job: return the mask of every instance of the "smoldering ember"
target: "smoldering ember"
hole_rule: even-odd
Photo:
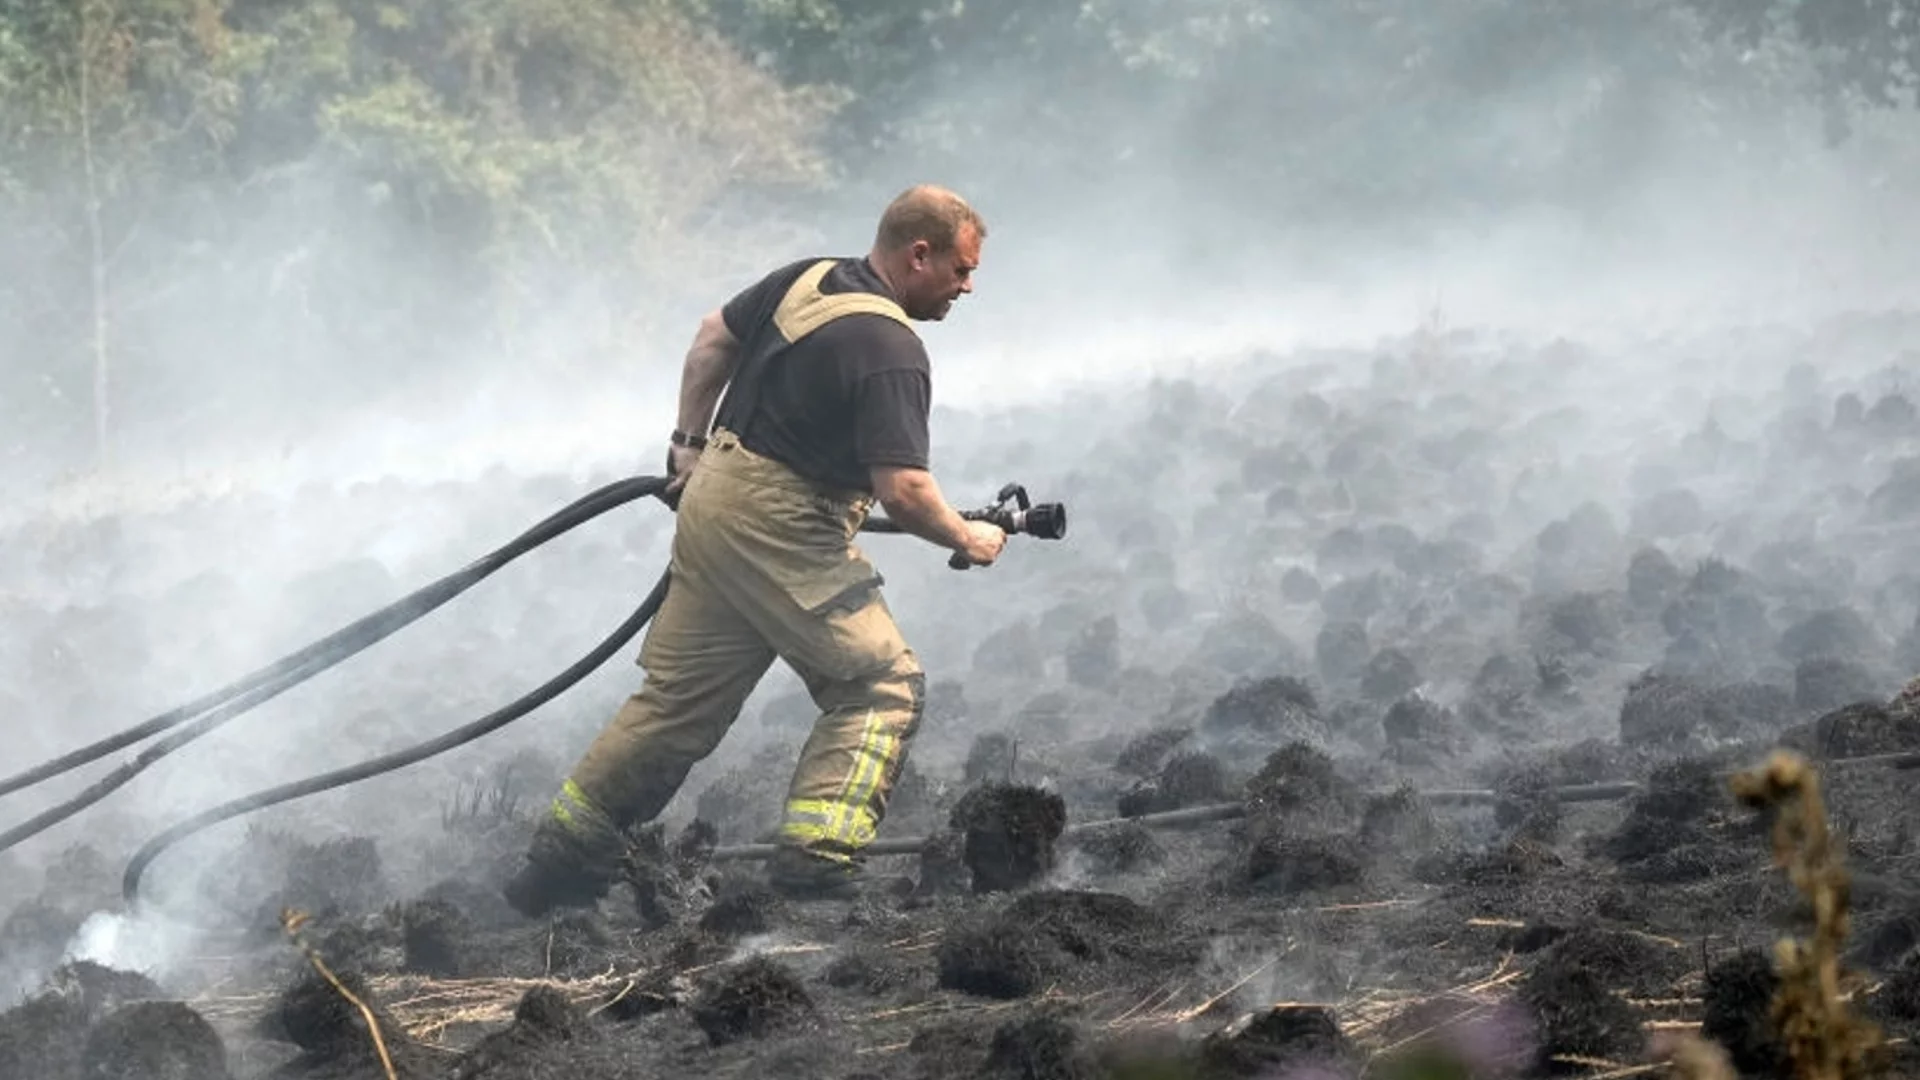
[[[702,1077],[1127,1080],[1920,1076],[1920,264],[1920,114],[1904,94],[1920,64],[1909,20],[1868,2],[1601,5],[1435,0],[1117,5],[573,5],[87,3],[0,8],[0,445],[0,972],[0,1080],[501,1080]],[[800,675],[778,661],[657,817],[621,828],[605,895],[531,915],[509,899],[590,744],[644,680],[638,649],[682,521],[661,489],[699,317],[783,262],[865,250],[885,201],[919,180],[954,185],[991,222],[973,292],[924,334],[932,377],[930,460],[949,503],[1010,527],[993,565],[950,570],[947,550],[875,528],[857,538],[921,667],[917,723],[856,891],[816,897],[781,886],[770,865],[818,706]]]

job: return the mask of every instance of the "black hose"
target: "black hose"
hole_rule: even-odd
[[[166,848],[194,832],[245,813],[357,782],[411,765],[478,739],[525,715],[577,683],[629,642],[655,614],[666,596],[670,574],[664,573],[639,608],[592,651],[539,688],[487,716],[428,741],[356,765],[255,793],[203,812],[178,823],[151,839],[132,857],[123,875],[123,896],[131,907],[137,900],[139,881],[147,866]]]
[[[406,767],[478,739],[514,721],[568,689],[606,661],[637,635],[663,603],[671,576],[664,572],[649,595],[627,620],[584,657],[535,690],[487,716],[427,741],[359,764],[248,795],[183,820],[148,841],[131,859],[123,875],[123,896],[130,906],[137,902],[140,882],[147,867],[167,848],[195,832],[246,813],[343,786]],[[116,773],[84,794],[87,800],[76,806],[58,808],[28,824],[35,824],[57,812],[61,818],[104,796],[146,765],[230,717],[222,710],[205,717],[185,731],[154,746]],[[616,484],[577,502],[502,550],[523,553],[520,543],[557,524],[562,530],[629,499],[655,493],[664,487],[664,478],[642,478],[622,483],[637,485],[633,492],[613,502]],[[889,533],[904,531],[882,516],[864,521],[862,531]],[[255,703],[245,696],[231,704],[231,712],[243,711]],[[569,512],[585,514],[574,521]],[[528,547],[552,538],[543,536]],[[6,839],[0,835],[0,851]]]
[[[151,735],[187,724],[183,730],[153,745],[68,800],[0,834],[0,852],[9,849],[103,799],[163,757],[265,701],[334,666],[433,611],[526,552],[619,505],[662,491],[667,481],[664,477],[639,477],[615,482],[583,497],[527,530],[514,540],[461,569],[212,694],[30,770],[0,785],[0,795],[55,776]]]

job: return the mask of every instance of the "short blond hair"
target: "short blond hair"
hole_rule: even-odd
[[[918,240],[926,240],[934,250],[944,252],[953,247],[963,226],[972,226],[980,240],[985,240],[988,228],[979,213],[957,194],[945,188],[922,183],[904,191],[890,203],[881,217],[875,239],[876,246],[884,250],[899,250]]]

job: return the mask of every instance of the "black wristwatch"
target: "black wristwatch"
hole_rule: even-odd
[[[671,434],[670,439],[672,445],[697,449],[704,449],[707,444],[706,437],[690,435],[676,428]]]

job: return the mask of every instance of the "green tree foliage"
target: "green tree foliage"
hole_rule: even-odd
[[[1784,39],[1806,47],[1814,57],[1828,91],[1838,98],[1855,97],[1872,107],[1911,107],[1920,88],[1920,5],[1911,0],[1690,0],[1716,31],[1733,35],[1744,47],[1753,48]]]
[[[396,0],[21,0],[0,8],[0,328],[0,349],[34,359],[8,365],[4,390],[18,430],[53,417],[71,434],[83,413],[58,406],[116,396],[175,419],[215,421],[228,399],[257,401],[274,389],[318,402],[374,369],[395,380],[483,348],[513,350],[515,328],[559,299],[626,297],[618,306],[639,310],[662,284],[732,270],[709,225],[735,191],[814,188],[828,175],[815,143],[832,100],[782,86],[705,28],[679,0]]]
[[[872,213],[873,185],[939,178],[1066,235],[1095,235],[1115,220],[1160,234],[1136,247],[1172,258],[1256,247],[1297,252],[1379,231],[1399,234],[1540,202],[1592,214],[1681,155],[1772,167],[1779,147],[1747,137],[1827,88],[1829,116],[1898,104],[1915,83],[1915,0],[859,0],[0,0],[0,355],[0,431],[93,446],[128,422],[234,429],[272,400],[316,410],[364,398],[366,385],[465,371],[477,355],[519,364],[594,363],[632,341],[634,319],[672,295],[703,303],[800,245],[799,207]]]

